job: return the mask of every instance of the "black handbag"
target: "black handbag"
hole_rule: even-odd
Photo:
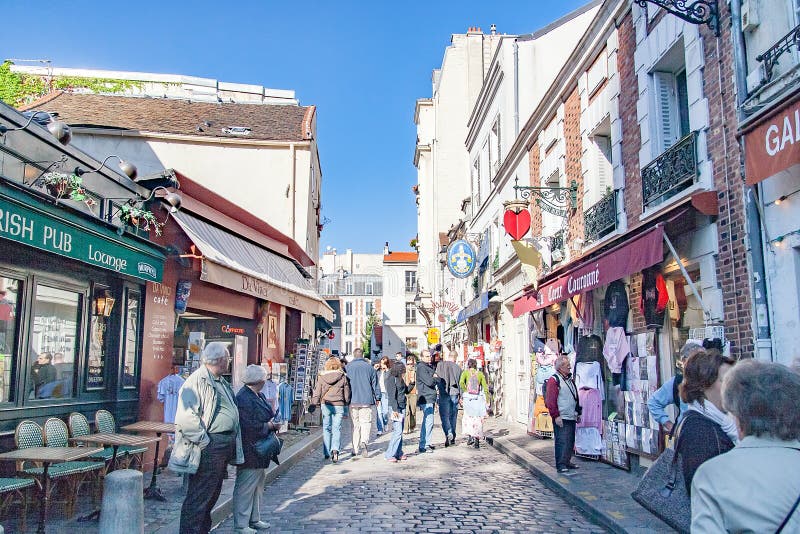
[[[278,464],[277,458],[281,451],[283,443],[273,431],[267,437],[259,440],[254,443],[254,448],[256,453],[260,458],[274,461]]]
[[[681,436],[680,430],[674,447],[665,450],[647,471],[631,495],[639,504],[676,530],[682,533],[689,533],[691,524],[691,504],[684,480],[680,456],[677,451]]]

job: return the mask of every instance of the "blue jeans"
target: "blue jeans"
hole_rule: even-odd
[[[340,442],[341,428],[344,411],[345,406],[335,406],[323,404],[321,408],[323,425],[323,451],[326,456],[330,456],[331,451],[340,451]]]
[[[456,437],[456,429],[460,394],[451,394],[449,395],[440,395],[439,400],[439,404],[440,416],[442,424],[442,428],[446,438],[450,436]]]
[[[380,401],[377,405],[377,428],[379,433],[382,433],[388,431],[388,413],[389,409],[388,396],[383,394]]]
[[[393,457],[399,459],[402,457],[403,453],[402,449],[403,439],[404,417],[397,421],[389,421],[392,426],[392,434],[384,456],[387,460]]]
[[[431,442],[434,423],[434,403],[420,405],[423,415],[420,429],[419,448],[420,451],[425,451],[427,447]]]

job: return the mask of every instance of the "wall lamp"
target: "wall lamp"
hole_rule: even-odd
[[[109,291],[106,290],[95,297],[94,307],[95,315],[102,317],[108,317],[110,316],[116,301],[111,295]]]
[[[42,123],[42,121],[37,120],[37,122],[46,128],[62,145],[66,145],[70,143],[72,136],[71,129],[65,122],[54,119],[52,114],[42,111],[36,111],[31,114],[27,123],[21,127],[13,128],[9,128],[0,124],[0,135],[6,134],[7,132],[23,130],[27,128],[35,119],[37,115],[43,115],[47,117],[47,122]]]
[[[100,166],[95,169],[86,170],[76,167],[73,172],[77,176],[81,176],[87,173],[99,172],[105,166],[109,159],[114,158],[119,159],[119,169],[132,180],[135,180],[138,174],[136,167],[131,163],[124,160],[119,155],[108,155],[103,161]]]
[[[162,190],[166,193],[159,198],[167,202],[170,206],[169,213],[175,213],[180,210],[182,202],[182,197],[178,194],[169,190],[163,186],[158,186],[152,190],[149,196],[142,201],[143,205],[154,198],[157,191]]]

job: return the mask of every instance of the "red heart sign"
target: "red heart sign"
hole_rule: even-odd
[[[505,211],[503,220],[505,231],[511,236],[513,240],[520,240],[530,230],[531,222],[531,217],[530,212],[526,209],[516,212],[510,209]]]

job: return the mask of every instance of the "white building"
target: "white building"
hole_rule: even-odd
[[[387,243],[383,257],[383,273],[384,287],[382,321],[383,354],[391,357],[396,352],[412,352],[417,354],[427,346],[426,335],[427,323],[415,300],[418,288],[417,281],[418,254],[414,252],[389,252]]]

